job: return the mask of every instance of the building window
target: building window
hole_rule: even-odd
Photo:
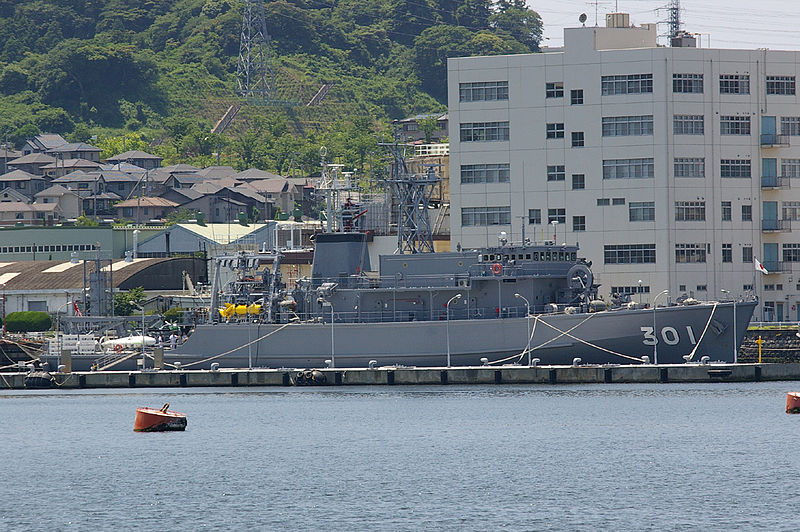
[[[620,245],[604,245],[604,264],[631,264],[656,263],[656,255],[655,244],[624,244]]]
[[[489,183],[508,183],[510,178],[510,168],[509,163],[501,163],[497,164],[484,164],[462,165],[460,171],[462,184]]]
[[[127,217],[133,216],[133,208],[131,207],[124,207],[123,210],[123,216],[129,216]]]
[[[800,220],[800,201],[786,201],[782,203],[782,219],[795,221]]]
[[[703,284],[704,285],[696,285],[696,291],[701,292],[706,292],[707,290],[707,285]]]
[[[786,177],[795,178],[800,177],[800,159],[781,159],[781,176]]]
[[[748,263],[753,263],[753,250],[752,246],[743,246],[742,249],[742,262],[747,264]]]
[[[674,177],[680,177],[701,178],[705,177],[705,171],[704,158],[697,158],[683,157],[683,158],[674,158]]]
[[[800,136],[800,117],[781,117],[781,132],[783,135],[796,136]]]
[[[511,216],[510,213],[510,207],[466,207],[462,209],[462,226],[480,226],[503,225],[510,225]]]
[[[78,183],[78,189],[87,189],[89,188],[89,184],[84,182],[80,183]]]
[[[571,97],[571,105],[582,105],[584,102],[584,98],[583,89],[574,89],[570,91]]]
[[[572,216],[573,227],[573,231],[586,231],[586,223],[585,216]]]
[[[630,136],[653,135],[653,115],[644,115],[642,116],[602,117],[602,136]]]
[[[732,263],[732,244],[728,243],[722,243],[722,263]]]
[[[720,94],[750,94],[749,79],[749,75],[745,74],[720,74]]]
[[[732,205],[731,201],[721,201],[721,211],[722,221],[732,221]]]
[[[785,262],[800,262],[800,244],[796,243],[786,243],[782,245],[782,260]]]
[[[508,100],[508,81],[495,81],[491,82],[459,83],[459,97],[461,102],[484,101]]]
[[[795,95],[795,76],[774,76],[766,75],[766,89],[768,95]]]
[[[564,138],[564,123],[547,123],[546,126],[546,139],[553,139]]]
[[[673,93],[703,93],[703,74],[683,73],[673,74]]]
[[[603,179],[654,178],[654,158],[641,158],[639,159],[617,159],[603,160]]]
[[[675,221],[705,221],[705,201],[677,201],[675,204]]]
[[[540,225],[542,220],[541,215],[541,209],[529,209],[528,219],[528,223],[534,225]]]
[[[602,95],[636,94],[645,93],[653,93],[653,83],[652,74],[632,74],[630,75],[624,75],[602,76],[601,83],[601,87]]]
[[[751,178],[751,163],[750,159],[721,159],[720,177],[725,178]]]
[[[608,198],[598,198],[596,202],[597,204],[597,206],[609,206],[610,204],[610,199]]]
[[[625,198],[612,198],[612,205],[615,206],[625,205],[626,201]]]
[[[563,82],[546,82],[546,98],[562,98],[564,95],[564,91]]]
[[[576,190],[585,189],[585,174],[572,174],[572,189]]]
[[[704,115],[674,115],[673,120],[673,131],[675,135],[704,135]]]
[[[571,143],[572,147],[584,147],[584,132],[571,132]]]
[[[548,209],[548,223],[557,222],[561,224],[565,224],[566,220],[565,209],[563,208],[556,208],[554,209]]]
[[[505,141],[509,140],[509,122],[486,122],[466,123],[460,124],[460,141],[465,142],[496,141]]]
[[[723,135],[750,135],[751,131],[750,125],[751,123],[749,116],[720,116],[720,133]]]
[[[675,243],[675,259],[676,263],[706,263],[707,248],[707,244],[703,243],[687,243],[685,244]]]
[[[565,165],[547,165],[547,181],[565,181]]]
[[[742,221],[752,221],[752,206],[750,205],[742,205],[741,212],[741,217]]]
[[[655,209],[654,202],[650,201],[651,202],[629,202],[629,221],[633,222],[638,221],[655,221]]]

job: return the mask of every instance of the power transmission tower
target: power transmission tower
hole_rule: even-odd
[[[237,75],[238,88],[237,93],[245,99],[260,103],[267,103],[274,99],[275,85],[275,73],[273,67],[270,46],[270,36],[266,28],[263,0],[243,0],[244,4]]]
[[[670,40],[679,36],[681,32],[681,27],[682,25],[680,17],[680,0],[670,0],[669,4],[660,9],[667,11],[667,20],[663,21],[668,25],[668,31],[667,36]]]

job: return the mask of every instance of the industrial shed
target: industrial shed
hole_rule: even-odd
[[[188,273],[194,283],[208,283],[206,260],[200,258],[184,257],[180,258],[146,258],[127,261],[123,259],[111,261],[104,259],[99,264],[102,276],[95,275],[99,262],[94,260],[78,261],[36,261],[0,262],[0,294],[4,313],[27,310],[74,313],[73,301],[77,302],[79,309],[83,306],[85,287],[87,299],[91,300],[94,308],[101,308],[111,291],[127,290],[141,286],[147,291],[178,291],[184,287],[184,272]]]

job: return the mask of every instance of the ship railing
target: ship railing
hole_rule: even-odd
[[[446,321],[448,317],[446,309],[393,309],[389,308],[382,311],[334,311],[334,323],[373,323],[396,322],[429,321]],[[490,307],[472,307],[468,309],[459,304],[450,306],[449,320],[512,318],[521,318],[526,316],[528,310],[524,305],[518,306]],[[315,321],[330,323],[330,312],[320,314],[301,314],[297,316],[302,322]],[[556,308],[545,305],[531,306],[531,314],[563,313],[563,306]]]
[[[543,263],[539,266],[534,267],[517,265],[502,265],[499,273],[494,272],[492,263],[484,263],[471,266],[467,272],[452,274],[408,275],[369,277],[362,277],[358,276],[323,278],[314,279],[315,286],[328,282],[335,282],[342,289],[412,288],[421,288],[464,287],[462,283],[472,278],[493,278],[498,279],[528,275],[564,277],[571,263]]]

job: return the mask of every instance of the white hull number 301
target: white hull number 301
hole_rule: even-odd
[[[674,327],[666,326],[660,329],[660,338],[668,345],[677,345],[681,340],[678,331]],[[643,334],[643,344],[651,346],[657,344],[658,340],[655,335],[653,327],[643,326],[639,328]],[[691,326],[686,326],[686,332],[688,336],[688,339],[692,345],[697,344],[693,330]]]

